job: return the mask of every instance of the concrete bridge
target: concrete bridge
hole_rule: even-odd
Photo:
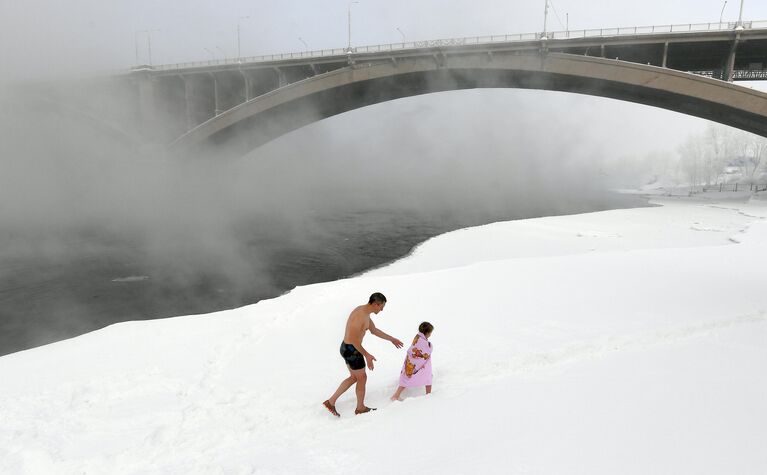
[[[211,146],[240,155],[270,140],[315,121],[350,110],[398,98],[441,91],[475,88],[522,88],[571,92],[612,98],[650,105],[719,122],[767,137],[767,94],[733,83],[742,80],[767,79],[767,22],[697,24],[570,31],[543,34],[509,35],[404,43],[159,66],[142,66],[111,80],[110,84],[130,93],[133,115],[145,126],[142,134],[180,154]]]

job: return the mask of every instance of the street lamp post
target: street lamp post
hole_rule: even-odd
[[[305,47],[307,52],[308,50],[309,52],[309,47],[307,43],[300,37],[299,36],[299,40]]]
[[[152,33],[162,31],[158,29],[146,29],[144,30],[136,30],[134,38],[135,44],[135,56],[137,66],[139,61],[139,45],[138,47],[139,39],[139,34],[142,33],[146,34],[147,41],[148,64],[152,65],[152,58],[151,35]]]
[[[740,27],[742,27],[743,23],[742,22],[742,18],[743,10],[744,0],[741,0],[740,5],[739,17],[737,26]]]
[[[222,54],[224,59],[228,58],[224,50],[218,46],[216,46],[216,50],[217,48],[221,53]]]
[[[148,57],[148,61],[149,65],[152,65],[152,58],[151,39],[151,33],[147,32],[147,41]]]
[[[237,55],[238,59],[242,57],[241,52],[241,44],[240,25],[240,21],[245,19],[249,19],[251,17],[249,16],[243,16],[245,17],[241,17],[238,19],[237,28]]]
[[[723,20],[723,13],[725,9],[727,2],[727,0],[725,0],[723,6],[721,10],[720,15],[719,23],[721,24]]]
[[[348,5],[348,53],[351,53],[352,49],[351,48],[351,8],[352,4],[357,4],[360,2],[356,1],[350,1]]]
[[[139,66],[139,53],[138,38],[140,31],[141,30],[136,30],[134,36],[135,56],[135,64]]]
[[[406,39],[404,34],[399,27],[396,28],[396,29],[400,34],[402,37],[402,41],[404,44]]]

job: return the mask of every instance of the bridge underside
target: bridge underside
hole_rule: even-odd
[[[351,110],[382,102],[410,96],[445,91],[480,88],[514,88],[558,91],[599,96],[654,106],[722,123],[767,137],[767,94],[724,82],[658,67],[565,54],[550,54],[545,56],[529,55],[511,55],[504,57],[415,58],[395,63],[380,63],[346,68],[288,85],[249,101],[202,124],[183,136],[171,147],[175,152],[184,153],[215,147],[216,154],[242,155],[275,138],[316,121]]]
[[[589,44],[578,46],[551,47],[550,52],[556,52],[606,58],[664,67],[680,71],[691,72],[718,79],[739,81],[744,80],[767,79],[767,59],[764,54],[767,49],[767,39],[753,39],[738,42],[734,45],[732,40],[726,41],[718,39],[704,39],[692,42],[676,42],[670,43],[651,41],[644,43],[633,42],[625,44],[609,44],[599,45]],[[732,57],[732,77],[727,77],[728,61],[735,48],[738,54]]]

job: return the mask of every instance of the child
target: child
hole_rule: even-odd
[[[415,337],[413,341],[412,346],[408,349],[399,380],[399,386],[394,394],[390,399],[393,401],[397,400],[401,401],[400,396],[403,390],[407,387],[416,387],[425,386],[426,394],[430,394],[432,385],[432,366],[431,362],[432,346],[428,339],[433,331],[433,325],[428,322],[424,322],[419,325],[419,332]]]

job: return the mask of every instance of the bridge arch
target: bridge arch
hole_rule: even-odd
[[[237,106],[199,125],[176,140],[169,149],[176,153],[184,153],[215,146],[226,153],[242,155],[267,142],[310,123],[351,110],[394,99],[443,91],[480,88],[524,88],[579,93],[645,104],[714,121],[767,137],[767,93],[726,82],[665,68],[609,59],[561,53],[535,54],[500,54],[476,53],[446,56],[436,51],[433,56],[423,56],[355,64],[281,87]]]

